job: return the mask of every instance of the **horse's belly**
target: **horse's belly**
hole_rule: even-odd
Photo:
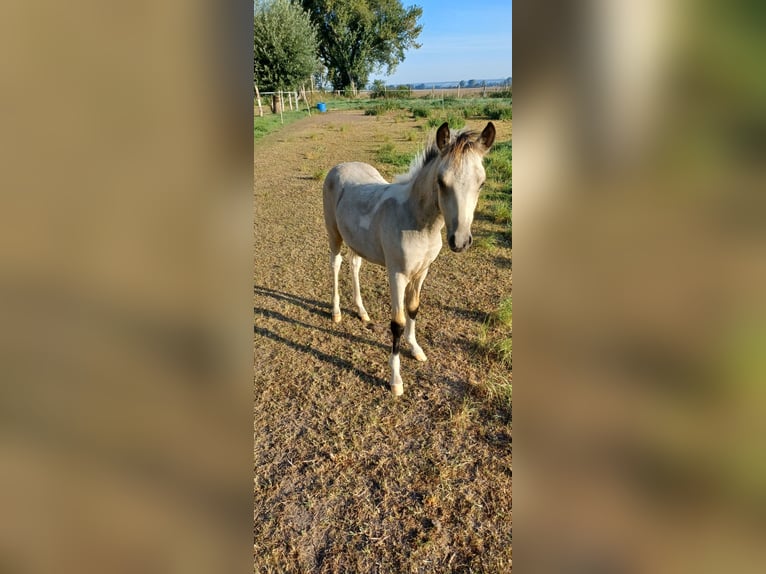
[[[355,229],[348,226],[339,225],[340,231],[345,243],[349,246],[349,248],[362,257],[367,261],[378,265],[385,266],[385,257],[381,246],[369,232],[365,233],[365,230]]]

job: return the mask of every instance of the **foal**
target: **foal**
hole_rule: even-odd
[[[451,133],[447,122],[440,126],[432,143],[413,163],[408,174],[396,178],[394,183],[389,183],[370,165],[357,162],[339,164],[329,171],[323,186],[324,214],[330,249],[330,261],[333,274],[333,322],[341,321],[338,277],[342,259],[339,251],[344,240],[350,249],[354,297],[362,322],[371,321],[362,301],[359,284],[359,270],[363,259],[385,267],[388,273],[392,311],[391,329],[393,341],[389,364],[391,371],[390,386],[394,396],[403,394],[403,385],[400,373],[400,340],[403,333],[415,359],[422,361],[428,360],[415,338],[415,319],[419,308],[420,292],[430,266],[442,248],[441,228],[446,224],[449,247],[453,252],[462,252],[472,244],[471,227],[480,189],[486,177],[482,161],[495,139],[495,127],[490,121],[479,136],[474,132]]]

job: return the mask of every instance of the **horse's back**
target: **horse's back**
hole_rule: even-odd
[[[324,187],[325,197],[330,192],[337,192],[344,187],[349,185],[386,184],[388,183],[374,167],[368,164],[361,162],[346,162],[334,166],[328,173],[325,179]]]

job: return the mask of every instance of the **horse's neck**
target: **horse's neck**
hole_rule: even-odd
[[[411,181],[410,198],[410,202],[411,208],[416,218],[422,229],[431,228],[440,231],[444,221],[438,205],[438,200],[434,182],[436,176],[435,169],[435,163],[427,166]]]

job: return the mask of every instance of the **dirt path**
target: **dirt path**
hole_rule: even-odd
[[[510,571],[511,511],[510,413],[496,413],[471,390],[492,367],[494,376],[505,376],[475,350],[476,334],[483,319],[511,290],[510,249],[472,250],[459,256],[446,250],[438,257],[424,286],[417,338],[430,360],[423,365],[403,354],[401,370],[406,392],[402,399],[393,399],[388,393],[389,303],[384,269],[365,263],[361,271],[362,295],[376,328],[366,329],[355,315],[351,298],[350,269],[345,257],[341,275],[342,324],[334,326],[330,317],[330,270],[322,214],[322,175],[337,162],[359,160],[376,164],[374,153],[387,140],[404,149],[417,149],[426,136],[415,121],[401,116],[371,117],[357,111],[317,115],[289,126],[256,142],[254,163],[255,179],[254,344],[255,366],[255,571],[369,572],[450,571],[470,566],[476,571]],[[478,236],[493,229],[491,222],[478,220],[473,233]],[[499,141],[510,136],[510,126],[500,126]],[[380,169],[389,178],[393,171]]]

